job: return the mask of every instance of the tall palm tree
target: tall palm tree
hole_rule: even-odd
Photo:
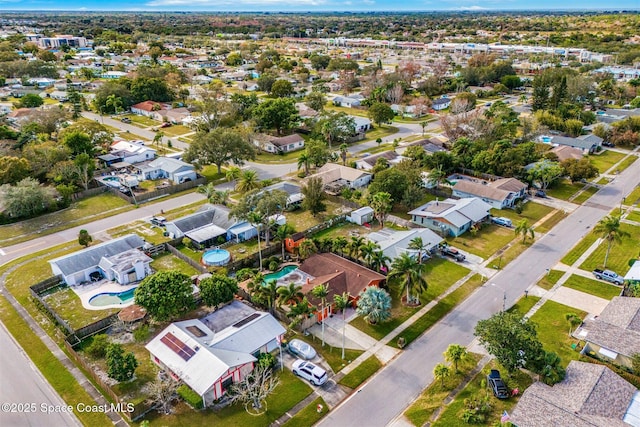
[[[284,304],[291,306],[302,300],[304,296],[302,292],[301,293],[302,286],[298,285],[292,282],[287,286],[282,286],[278,288],[278,302],[281,307]]]
[[[374,215],[378,220],[380,224],[380,228],[384,228],[384,222],[389,212],[391,212],[393,205],[393,200],[390,194],[386,192],[379,192],[374,194],[372,198],[370,203],[371,207],[374,211]]]
[[[370,268],[375,251],[376,253],[381,247],[376,243],[372,241],[368,241],[362,245],[359,249],[359,253],[360,257],[365,264]]]
[[[349,256],[357,260],[358,254],[359,256],[361,246],[363,246],[365,242],[365,238],[358,236],[352,236],[346,246],[346,249]]]
[[[347,155],[348,151],[348,145],[344,143],[342,144],[341,144],[339,148],[340,150],[340,155],[342,159],[343,166],[346,166]]]
[[[395,258],[391,265],[391,270],[388,276],[389,280],[396,279],[400,280],[401,286],[401,292],[406,288],[406,300],[408,305],[412,300],[410,296],[412,288],[416,290],[418,294],[420,294],[426,291],[428,287],[426,280],[424,277],[425,269],[425,265],[420,263],[414,258],[410,256],[406,253],[402,253],[399,257]]]
[[[422,263],[422,254],[427,250],[429,245],[424,243],[422,238],[420,237],[414,237],[409,243],[407,247],[409,249],[418,251],[418,257],[417,255],[418,263]]]
[[[160,131],[158,131],[155,135],[153,139],[152,143],[156,145],[162,145],[162,142],[164,135],[165,137],[164,132]]]
[[[225,179],[229,182],[230,182],[239,178],[242,172],[242,170],[237,166],[231,166],[226,170],[225,175]]]
[[[216,191],[214,182],[211,182],[206,185],[202,186],[199,186],[197,191],[205,196],[208,201],[210,201]]]
[[[384,266],[385,270],[387,265],[391,260],[389,257],[385,255],[383,251],[379,250],[374,252],[371,258],[371,263],[370,268],[376,271],[379,271],[383,269]]]
[[[278,298],[278,285],[276,280],[269,280],[266,284],[262,286],[262,293],[266,303],[268,310],[273,315],[276,302]]]
[[[326,301],[329,291],[328,284],[320,284],[313,288],[311,292],[314,297],[321,299],[321,315],[322,317],[321,324],[322,346],[324,347],[325,343],[324,339],[325,319],[327,313],[325,313]]]
[[[312,240],[308,239],[304,239],[300,244],[298,248],[298,252],[300,257],[303,259],[305,259],[309,257],[313,254],[317,252],[317,248],[315,244]]]
[[[274,240],[279,241],[281,244],[282,259],[284,262],[285,252],[285,240],[291,236],[295,231],[293,227],[290,224],[286,223],[279,226],[274,234]]]
[[[304,317],[309,315],[315,311],[315,307],[311,305],[306,296],[301,300],[292,306],[290,312],[286,315],[291,318],[293,318],[288,328],[292,329],[299,323],[301,322]]]
[[[331,249],[333,252],[337,252],[341,255],[343,255],[343,253],[348,243],[347,239],[343,236],[339,236],[332,239]]]
[[[427,181],[429,185],[435,185],[436,189],[440,187],[441,183],[452,184],[446,179],[447,173],[442,167],[442,165],[438,165],[438,166],[430,171],[428,176]]]
[[[297,164],[298,170],[304,168],[305,175],[309,175],[310,162],[311,160],[309,155],[305,151],[298,156],[298,162]]]
[[[247,220],[255,227],[257,228],[258,253],[259,255],[259,271],[262,271],[263,267],[260,240],[260,227],[262,223],[262,217],[256,212],[250,212],[247,216]]]
[[[610,215],[600,220],[594,228],[594,232],[600,235],[601,238],[605,239],[608,243],[607,250],[605,256],[603,267],[606,268],[611,247],[613,243],[621,243],[622,238],[629,237],[629,233],[621,229],[620,216],[616,216]]]
[[[238,192],[242,193],[246,193],[252,190],[260,188],[260,184],[258,176],[255,170],[248,169],[243,171],[242,171],[235,188]]]
[[[348,292],[344,292],[342,295],[336,294],[334,296],[334,305],[336,309],[342,311],[343,328],[342,345],[342,349],[341,358],[344,359],[345,357],[345,336],[346,318],[345,320],[346,313],[346,309],[350,304],[350,295]]]
[[[517,223],[514,232],[517,235],[522,235],[522,245],[526,242],[527,237],[534,239],[535,235],[534,229],[529,224],[527,219],[523,219]]]

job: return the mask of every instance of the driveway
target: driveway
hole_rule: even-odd
[[[556,290],[553,294],[548,297],[551,300],[565,305],[579,309],[593,315],[598,315],[602,312],[609,302],[609,300],[602,298],[580,291],[562,286]]]

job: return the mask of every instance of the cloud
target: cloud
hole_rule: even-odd
[[[456,8],[455,9],[455,10],[468,11],[477,11],[488,10],[490,9],[481,6],[475,5],[473,6],[463,6]]]
[[[318,6],[325,4],[326,0],[153,0],[146,3],[147,6],[157,7],[158,6],[181,6],[204,7],[213,7],[225,5],[236,5],[240,4],[245,5],[295,5]]]

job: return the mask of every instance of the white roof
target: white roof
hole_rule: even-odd
[[[352,215],[354,214],[362,216],[365,215],[369,214],[374,212],[374,211],[371,207],[365,206],[355,210],[350,214]]]
[[[402,253],[417,254],[417,251],[408,249],[409,244],[412,239],[419,237],[427,247],[427,250],[430,250],[444,241],[444,239],[431,230],[426,228],[416,228],[404,231],[399,231],[386,228],[379,231],[371,233],[366,238],[378,244],[385,255],[392,259],[401,255]]]
[[[424,205],[409,212],[408,215],[415,215],[430,218],[443,218],[458,227],[465,224],[470,221],[477,222],[488,216],[491,206],[480,199],[473,197],[472,198],[452,199],[447,199],[443,201],[431,201]]]
[[[624,280],[636,281],[640,281],[640,261],[635,261],[631,268],[630,269],[624,277]]]
[[[151,151],[155,152],[156,150],[139,143],[121,140],[121,141],[114,142],[111,146],[112,151],[124,151],[128,153],[134,154],[143,153],[147,151]]]

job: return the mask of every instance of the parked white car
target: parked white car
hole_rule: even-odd
[[[290,353],[297,357],[304,359],[310,360],[316,357],[316,353],[315,349],[305,342],[301,340],[297,339],[292,339],[289,343],[287,348]]]
[[[501,217],[492,217],[490,222],[506,227],[513,227],[512,222],[509,218]]]
[[[301,359],[297,359],[293,364],[292,370],[294,374],[309,381],[313,385],[319,386],[324,384],[328,378],[327,372],[323,369],[310,362]]]

